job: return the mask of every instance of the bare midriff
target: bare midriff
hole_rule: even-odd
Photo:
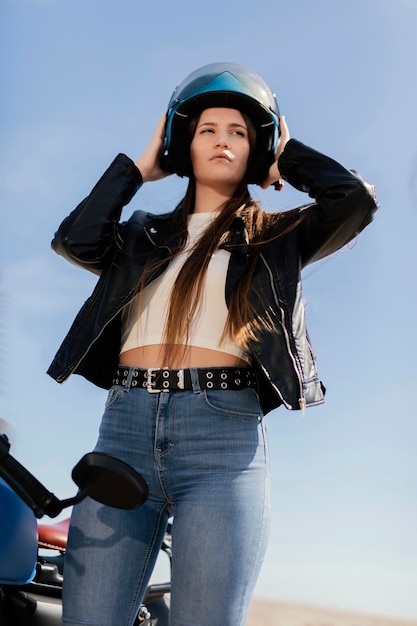
[[[250,367],[248,362],[234,355],[214,350],[199,347],[178,345],[174,347],[168,364],[164,357],[164,345],[149,345],[148,346],[138,347],[121,353],[119,360],[120,364],[144,369],[169,367],[171,369],[198,368],[217,367]]]

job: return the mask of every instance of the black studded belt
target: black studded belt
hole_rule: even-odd
[[[117,385],[144,388],[150,393],[155,393],[184,390],[193,390],[192,369],[177,369],[155,368],[144,369],[125,366],[119,366],[115,372],[112,385]],[[198,368],[194,370],[197,374],[199,389],[212,390],[239,390],[250,387],[257,389],[257,382],[256,375],[253,369],[241,367],[215,367],[211,368]]]

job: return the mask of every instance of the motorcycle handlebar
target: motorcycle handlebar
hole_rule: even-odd
[[[0,474],[10,486],[33,511],[36,517],[41,518],[45,513],[50,517],[56,517],[62,510],[62,503],[54,494],[50,492],[25,468],[9,453],[10,444],[6,435],[0,435]]]

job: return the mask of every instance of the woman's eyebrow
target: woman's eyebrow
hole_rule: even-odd
[[[235,128],[242,128],[246,130],[247,130],[247,126],[243,124],[236,122],[232,122],[227,126]],[[197,127],[198,128],[202,126],[218,126],[218,122],[214,122],[206,121],[207,122],[199,123]]]

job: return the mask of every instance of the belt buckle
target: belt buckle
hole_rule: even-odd
[[[160,393],[164,390],[160,389],[156,389],[154,388],[156,383],[152,379],[153,376],[157,376],[155,374],[163,368],[148,368],[146,372],[145,377],[146,388],[149,394],[150,393]]]

